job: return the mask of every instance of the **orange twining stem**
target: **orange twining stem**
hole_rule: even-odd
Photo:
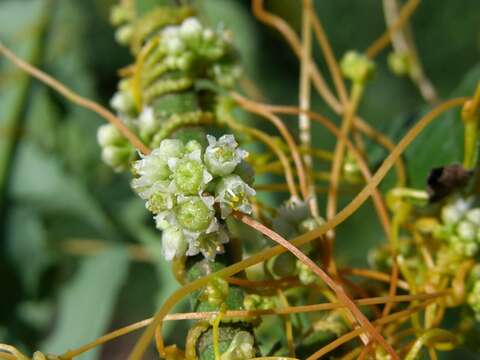
[[[260,232],[287,249],[305,264],[329,286],[335,293],[338,298],[349,310],[355,318],[359,325],[365,328],[370,335],[372,340],[374,340],[384,347],[385,350],[391,355],[393,359],[399,359],[399,358],[392,346],[388,343],[376,328],[372,324],[349,297],[341,286],[334,281],[329,275],[316,264],[298,248],[275,232],[244,214],[240,213],[235,213],[234,216],[238,219]]]
[[[252,310],[230,310],[225,312],[221,317],[226,319],[231,318],[284,315],[299,313],[306,313],[333,310],[343,308],[343,304],[338,301],[333,303],[323,303],[308,305],[283,307],[274,309]],[[148,325],[152,322],[152,317],[116,330],[101,337],[76,349],[68,351],[60,356],[61,359],[70,359],[112,340],[140,329]],[[352,300],[359,306],[365,306],[383,304],[388,301],[399,302],[409,302],[417,300],[427,300],[447,296],[450,292],[445,291],[429,294],[403,295],[391,298],[387,296],[358,299]],[[217,312],[191,312],[187,313],[168,314],[162,321],[202,320],[207,320],[217,315]]]

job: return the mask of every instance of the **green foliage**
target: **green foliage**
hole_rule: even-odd
[[[109,323],[118,294],[125,281],[128,270],[128,255],[125,249],[117,247],[93,257],[82,260],[78,270],[67,286],[60,292],[59,297],[57,323],[54,330],[44,341],[41,346],[42,350],[46,352],[59,354],[69,349],[90,341],[102,335]],[[95,349],[82,358],[86,359],[95,359],[99,349]]]
[[[0,280],[5,291],[0,302],[0,340],[21,346],[27,353],[37,349],[59,353],[91,340],[107,331],[114,324],[135,321],[148,316],[178,285],[162,255],[159,234],[154,230],[143,203],[131,192],[127,178],[112,173],[100,160],[100,149],[96,143],[96,129],[103,122],[98,117],[73,105],[31,80],[23,73],[0,58]],[[108,24],[104,9],[114,1],[42,0],[7,0],[0,2],[0,38],[20,57],[41,67],[81,94],[105,104],[115,91],[116,70],[131,61],[126,51],[115,45],[113,31]],[[419,51],[428,73],[444,98],[472,94],[480,75],[478,35],[478,5],[476,0],[423,2],[413,20]],[[258,24],[251,15],[246,0],[197,0],[201,16],[213,25],[223,23],[231,30],[249,78],[257,83],[267,102],[294,103],[298,96],[298,63],[277,33]],[[413,123],[428,110],[408,81],[395,77],[390,73],[385,56],[376,61],[377,72],[374,80],[370,82],[359,112],[375,127],[398,140]],[[321,17],[338,59],[354,42],[359,51],[364,50],[368,42],[384,30],[379,1],[345,2],[329,0],[316,2],[317,13]],[[413,187],[424,188],[430,168],[462,161],[462,123],[457,112],[452,111],[436,120],[415,141],[405,154],[409,179]],[[368,204],[338,228],[340,263],[364,263],[366,250],[383,240],[372,206]],[[264,339],[262,353],[286,348],[286,344],[278,344],[283,324],[272,317],[259,328],[259,338]],[[85,258],[68,252],[68,243],[72,240],[92,239],[107,245],[107,249],[94,257]],[[298,28],[300,12],[293,1],[266,1],[270,7]],[[228,225],[230,233],[249,234],[249,247],[252,253],[266,246],[266,239],[230,218]],[[190,92],[185,92],[180,100],[166,97],[156,104],[154,109],[198,107]],[[150,256],[149,265],[133,262],[126,248],[137,244]],[[315,125],[313,138],[330,149],[334,143],[330,134]],[[158,4],[171,4],[166,0],[136,0],[135,4],[142,15]],[[366,142],[373,168],[383,160],[386,153]],[[313,97],[314,110],[328,113],[322,101]],[[332,334],[321,334],[321,339],[312,339],[316,346]],[[84,359],[98,359],[100,354],[94,350]],[[182,339],[170,332],[171,339],[181,345]],[[451,358],[466,358],[470,355],[452,353]],[[347,194],[341,199],[340,207],[352,198]],[[229,300],[239,300],[234,287]],[[272,206],[280,204],[280,198],[270,198]],[[327,68],[320,59],[321,71]],[[221,344],[225,350],[230,342]]]

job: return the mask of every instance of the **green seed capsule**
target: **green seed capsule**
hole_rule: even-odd
[[[206,204],[204,200],[199,196],[192,196],[180,200],[178,205],[175,208],[175,215],[178,222],[182,227],[190,231],[206,231],[214,219],[214,210]]]
[[[173,180],[178,193],[182,193],[186,195],[191,195],[196,194],[203,190],[205,185],[204,178],[204,166],[199,162],[194,160],[188,159],[180,159],[175,165],[173,172]]]

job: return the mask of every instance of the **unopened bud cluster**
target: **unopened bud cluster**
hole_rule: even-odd
[[[441,213],[442,225],[435,234],[440,238],[448,241],[453,250],[462,255],[468,257],[472,257],[478,252],[480,244],[480,208],[472,208],[472,199],[457,198],[447,204],[442,208]]]
[[[252,211],[249,198],[256,193],[241,177],[233,172],[248,154],[240,148],[232,135],[224,135],[218,139],[207,135],[209,145],[204,149],[199,142],[192,140],[184,144],[180,140],[166,139],[161,142],[160,146],[133,164],[136,177],[132,182],[132,186],[142,199],[146,200],[146,206],[155,216],[157,227],[163,231],[162,240],[164,254],[167,260],[184,256],[194,256],[201,252],[207,259],[213,259],[217,253],[223,253],[223,245],[229,241],[227,233],[221,222],[233,211],[239,211],[248,214]]]

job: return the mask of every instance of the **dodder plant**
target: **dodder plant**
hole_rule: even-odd
[[[348,51],[338,65],[311,0],[298,1],[302,8],[301,38],[282,18],[266,11],[262,0],[252,0],[253,15],[281,33],[301,61],[299,107],[271,105],[253,100],[235,91],[241,79],[239,56],[226,29],[208,27],[191,6],[158,6],[140,15],[134,1],[123,1],[112,9],[112,21],[118,27],[116,40],[129,47],[134,57],[133,65],[121,70],[122,79],[111,102],[115,115],[94,102],[86,100],[42,72],[25,63],[0,44],[0,52],[23,69],[73,101],[96,112],[110,122],[97,130],[103,160],[115,171],[131,172],[131,187],[145,203],[157,227],[164,254],[181,286],[169,297],[154,317],[115,331],[77,349],[56,356],[35,352],[33,359],[71,359],[110,340],[146,326],[145,331],[132,350],[129,360],[140,359],[154,337],[159,356],[168,359],[206,359],[299,358],[317,359],[335,350],[338,358],[416,359],[425,351],[431,359],[437,359],[437,353],[458,347],[471,335],[480,316],[480,266],[477,262],[480,240],[480,210],[476,197],[478,186],[478,123],[480,119],[480,85],[470,98],[454,98],[438,104],[436,92],[425,75],[406,24],[419,2],[410,0],[399,10],[396,0],[386,1],[388,30],[364,52]],[[392,41],[395,51],[387,58],[393,73],[409,76],[427,102],[434,104],[433,109],[417,121],[397,145],[362,119],[358,111],[365,89],[375,74],[375,57]],[[431,170],[427,190],[409,188],[401,155],[422,130],[444,112],[460,107],[464,126],[464,162]],[[388,241],[368,254],[372,269],[339,267],[334,252],[335,228],[355,212],[370,196]],[[186,337],[185,349],[163,343],[162,322],[166,320],[194,320]],[[318,122],[337,139],[334,154],[317,147],[311,138],[311,121]],[[267,348],[263,334],[269,329],[262,317],[272,314],[283,319],[283,340]],[[389,155],[372,175],[363,139],[370,138],[389,151]],[[310,110],[311,84],[341,120],[340,128],[325,116]],[[317,196],[319,173],[314,165],[318,157],[331,160],[326,205]],[[333,92],[312,60],[312,30],[320,45],[335,87]],[[271,123],[277,132],[272,135],[239,119],[238,111],[250,112]],[[289,198],[277,210],[258,197],[255,191],[288,192]],[[347,184],[363,187],[348,205],[338,212],[339,191]],[[254,175],[264,173],[284,176],[286,184],[256,185]],[[0,344],[0,359],[30,359],[13,347]],[[382,193],[377,187],[392,167],[396,170],[396,185]],[[192,300],[190,313],[169,314],[172,307],[187,296]],[[251,254],[250,246],[265,238],[279,244]],[[299,139],[294,138],[284,120],[289,116],[298,117]],[[378,282],[373,286],[348,279],[350,275]],[[458,316],[446,326],[444,317],[453,308]],[[249,143],[262,144],[248,152],[244,149]],[[245,87],[247,94],[254,86],[247,82]]]

